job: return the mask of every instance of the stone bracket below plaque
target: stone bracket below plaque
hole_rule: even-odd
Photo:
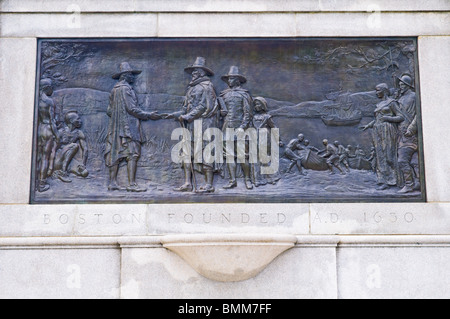
[[[254,277],[267,267],[274,259],[287,250],[295,246],[297,240],[296,236],[283,235],[259,234],[246,235],[236,234],[205,234],[197,235],[170,235],[162,237],[161,241],[164,247],[177,254],[200,274],[209,279],[222,282],[230,282],[243,281]]]

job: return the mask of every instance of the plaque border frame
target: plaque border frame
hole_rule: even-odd
[[[425,171],[424,138],[423,133],[420,76],[419,45],[418,36],[378,36],[333,37],[329,36],[325,37],[290,36],[234,37],[229,36],[223,37],[176,37],[111,37],[107,38],[95,37],[36,37],[36,56],[35,97],[33,115],[32,159],[31,164],[29,205],[92,204],[214,204],[227,204],[232,196],[222,197],[213,202],[206,202],[201,199],[179,200],[169,199],[168,202],[165,198],[144,200],[138,199],[105,199],[93,200],[89,199],[73,200],[36,200],[36,170],[37,144],[37,124],[39,96],[39,85],[41,66],[41,45],[43,41],[62,42],[131,42],[154,41],[197,41],[232,40],[236,41],[257,40],[293,40],[312,41],[349,40],[380,41],[384,40],[413,41],[416,49],[414,53],[414,64],[415,72],[414,81],[416,97],[416,108],[418,123],[418,142],[419,176],[421,187],[421,195],[414,198],[385,198],[381,201],[377,198],[364,197],[342,198],[334,197],[330,199],[321,198],[309,199],[287,200],[279,198],[269,201],[260,199],[265,195],[256,195],[243,201],[234,201],[233,204],[253,203],[274,204],[280,204],[284,203],[295,204],[350,203],[428,203]]]

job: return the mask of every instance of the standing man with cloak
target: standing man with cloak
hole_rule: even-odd
[[[223,128],[224,133],[228,129],[232,129],[236,132],[240,131],[243,132],[252,126],[253,112],[253,100],[249,92],[240,86],[247,82],[247,80],[244,76],[239,73],[239,68],[236,66],[231,66],[228,73],[220,78],[228,84],[229,88],[220,93],[220,98],[224,105],[221,110],[221,114],[225,116]],[[247,189],[253,189],[251,171],[251,165],[249,162],[249,142],[245,140],[245,150],[240,150],[245,152],[245,163],[240,163],[244,176],[244,182]],[[228,185],[224,186],[224,189],[231,189],[237,187],[236,172],[237,174],[237,165],[236,161],[230,162],[227,161],[227,165],[230,176],[230,180]],[[239,143],[235,140],[233,144],[235,159],[238,152]]]
[[[214,72],[206,66],[206,59],[198,56],[193,65],[187,67],[183,70],[192,76],[191,81],[188,85],[183,106],[181,111],[164,117],[168,119],[172,118],[178,120],[183,128],[187,128],[193,137],[194,135],[194,121],[202,119],[202,136],[205,131],[210,128],[218,128],[220,117],[219,107],[216,100],[216,93],[213,85],[209,77],[214,75]],[[195,190],[196,192],[207,193],[211,193],[215,191],[213,184],[215,166],[219,163],[206,163],[203,158],[202,163],[196,163],[191,159],[198,157],[193,154],[183,154],[188,159],[183,162],[183,167],[185,178],[185,183],[181,186],[173,190],[183,192],[188,192],[193,190],[193,179],[195,183],[195,171],[205,175],[205,185]],[[192,146],[192,150],[199,152],[204,150],[205,144],[197,150]]]
[[[148,189],[139,186],[136,182],[137,163],[141,155],[141,146],[143,142],[143,135],[141,129],[141,120],[157,120],[162,117],[154,112],[145,112],[139,108],[137,96],[131,85],[134,83],[136,75],[140,74],[142,71],[132,69],[128,62],[123,62],[120,66],[120,72],[114,75],[113,78],[120,81],[114,86],[110,96],[110,103],[107,110],[107,115],[110,117],[106,142],[105,162],[109,170],[109,180],[108,191],[126,190],[118,185],[117,178],[120,163],[126,160],[127,166],[128,179],[129,185],[125,188],[129,192],[144,192]]]

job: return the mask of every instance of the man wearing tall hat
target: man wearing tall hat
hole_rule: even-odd
[[[114,87],[110,95],[110,103],[107,109],[107,115],[110,117],[106,142],[105,161],[106,165],[109,169],[109,182],[108,191],[125,190],[129,192],[144,192],[148,189],[139,186],[136,182],[137,163],[141,155],[141,146],[143,142],[143,135],[141,129],[141,120],[157,120],[161,118],[156,112],[145,112],[139,108],[137,96],[132,86],[136,76],[143,71],[133,69],[127,62],[120,63],[120,70],[118,74],[113,75],[113,79],[120,80]],[[119,165],[125,161],[127,165],[128,181],[128,187],[124,188],[119,186],[117,180]]]
[[[400,96],[398,100],[400,109],[400,111],[405,119],[399,126],[400,134],[398,149],[398,159],[400,172],[403,182],[404,187],[398,193],[405,193],[412,192],[415,187],[416,181],[414,169],[411,164],[412,158],[418,149],[418,139],[417,134],[410,134],[410,127],[413,123],[416,116],[416,96],[412,79],[409,74],[404,74],[398,78],[400,91]]]
[[[178,121],[183,128],[187,128],[190,132],[194,137],[194,121],[202,119],[202,135],[209,128],[218,128],[219,124],[220,116],[219,108],[216,102],[216,95],[214,87],[209,77],[214,75],[214,72],[206,66],[206,60],[202,57],[197,57],[196,61],[191,65],[185,68],[184,71],[191,75],[191,80],[188,85],[183,106],[181,111],[169,115],[164,118],[173,118]],[[204,175],[205,180],[205,184],[194,191],[204,193],[211,193],[215,191],[213,184],[214,172],[218,163],[206,163],[203,159],[201,163],[194,163],[193,158],[198,158],[192,154],[183,154],[188,159],[183,161],[183,167],[185,179],[185,183],[174,191],[187,192],[194,190],[193,181],[196,185],[194,173],[197,172]],[[205,145],[201,148],[196,150],[192,147],[193,152],[203,152]]]
[[[225,116],[223,130],[224,133],[228,129],[233,129],[237,132],[246,130],[251,126],[253,114],[252,109],[253,101],[249,92],[241,87],[247,80],[244,76],[240,74],[237,66],[231,66],[228,74],[224,75],[221,79],[228,84],[229,88],[220,93],[220,99],[224,104],[221,111],[222,115]],[[245,143],[245,153],[246,157],[244,163],[240,163],[243,171],[245,185],[247,189],[253,189],[251,174],[251,168],[248,156],[248,142]],[[224,186],[225,189],[229,189],[237,187],[236,173],[237,167],[236,161],[227,162],[227,166],[230,177],[229,185]],[[233,148],[235,157],[237,153],[237,148]],[[236,147],[240,144],[235,142]]]

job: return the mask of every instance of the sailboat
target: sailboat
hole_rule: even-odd
[[[351,126],[359,124],[363,117],[361,111],[354,108],[352,103],[348,103],[346,108],[339,107],[335,107],[331,108],[331,114],[322,114],[321,118],[325,125],[330,126]]]

